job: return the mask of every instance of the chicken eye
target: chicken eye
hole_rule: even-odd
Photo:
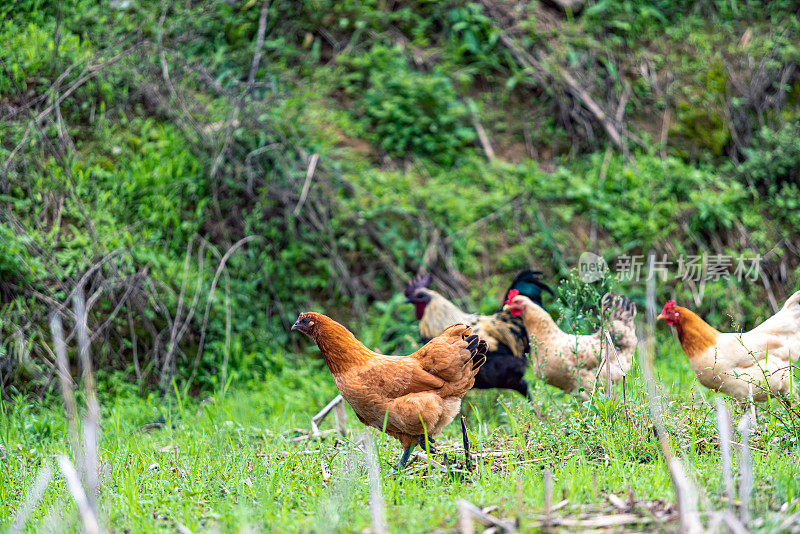
[[[312,326],[314,325],[314,321],[309,320],[308,322],[308,326]]]

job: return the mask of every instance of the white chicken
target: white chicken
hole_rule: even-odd
[[[675,327],[682,347],[700,383],[709,388],[726,394],[740,401],[748,400],[751,395],[754,401],[765,401],[769,395],[789,395],[791,390],[791,367],[800,355],[800,290],[791,296],[777,313],[747,333],[723,333],[712,327],[691,310],[679,306],[672,300],[667,302],[658,318]]]

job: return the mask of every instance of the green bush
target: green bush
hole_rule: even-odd
[[[401,49],[395,46],[374,45],[368,53],[350,58],[343,62],[352,72],[346,79],[346,90],[357,98],[356,105],[361,116],[365,136],[393,156],[405,156],[411,153],[427,156],[444,164],[453,164],[459,149],[474,139],[474,131],[466,125],[467,108],[460,102],[449,78],[436,72],[429,74],[417,72],[410,68]]]

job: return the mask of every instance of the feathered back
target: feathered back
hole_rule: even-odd
[[[797,291],[788,298],[784,304],[783,309],[795,308],[795,311],[800,310],[800,291]]]
[[[543,290],[553,295],[552,289],[542,281],[543,275],[541,271],[524,270],[518,274],[506,292],[502,302],[505,302],[508,298],[508,293],[513,289],[519,290],[519,294],[527,297],[539,306],[543,307],[541,297]]]

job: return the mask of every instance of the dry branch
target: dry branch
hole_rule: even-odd
[[[73,382],[70,374],[66,351],[66,346],[60,318],[56,313],[52,313],[50,320],[50,327],[53,340],[59,379],[62,395],[63,396],[68,428],[68,435],[71,447],[76,454],[80,449],[78,437],[77,416],[77,411],[73,389]]]
[[[305,202],[310,188],[311,180],[314,174],[319,157],[318,153],[314,153],[311,157],[307,170],[305,180],[302,189],[300,197],[296,206],[293,211],[293,215],[297,217]]]
[[[375,534],[388,534],[388,529],[386,524],[385,509],[385,505],[382,497],[380,477],[380,472],[377,455],[372,437],[368,431],[363,434],[364,448],[364,452],[367,466],[369,482],[369,501],[372,524],[372,532]]]
[[[556,74],[549,72],[542,62],[541,57],[537,57],[530,53],[501,30],[500,41],[521,65],[530,69],[529,73],[537,84],[546,87],[549,82],[560,83],[568,93],[579,101],[601,125],[613,143],[625,156],[629,158],[629,153],[618,128],[613,121],[591,95],[586,91],[569,71],[558,65],[554,65],[557,70]],[[483,5],[491,10],[491,6],[488,0],[482,0]]]
[[[57,461],[66,483],[67,488],[76,503],[86,534],[100,534],[100,529],[99,524],[92,508],[90,505],[85,492],[81,485],[79,475],[70,461],[65,455],[58,455]]]
[[[8,532],[10,534],[18,534],[22,532],[23,528],[38,504],[50,483],[52,476],[52,466],[48,460],[38,472],[34,483],[25,495],[25,500],[16,513]]]
[[[716,403],[717,421],[720,445],[721,467],[728,510],[732,510],[735,497],[734,492],[734,486],[732,468],[731,441],[732,433],[729,413],[724,403],[720,397],[716,397]]]
[[[662,417],[661,410],[657,400],[655,381],[650,366],[650,354],[642,351],[640,359],[642,374],[646,387],[651,417],[660,444],[660,448],[671,477],[676,496],[682,532],[690,534],[700,533],[704,531],[697,508],[697,495],[694,486],[687,476],[682,461],[673,455]]]
[[[88,504],[93,515],[97,517],[97,495],[98,485],[97,448],[99,440],[99,409],[89,347],[89,334],[87,324],[87,312],[84,303],[82,290],[78,290],[73,297],[73,306],[76,319],[76,328],[80,359],[83,377],[83,385],[86,399],[87,411],[83,424],[84,452],[82,461],[79,460],[79,465],[82,469],[86,488]]]
[[[458,499],[457,504],[462,514],[468,514],[485,525],[499,528],[506,532],[518,532],[515,526],[507,522],[494,517],[486,513],[478,507],[462,499]]]
[[[750,434],[750,416],[746,413],[739,422],[738,427],[741,436],[740,440],[741,444],[740,481],[739,493],[740,507],[740,518],[741,522],[745,527],[750,524],[750,510],[749,506],[751,495],[753,481],[752,462],[751,453],[749,444]]]
[[[251,241],[258,239],[263,240],[262,236],[251,235],[243,238],[232,245],[225,253],[221,259],[214,276],[208,293],[201,331],[201,335],[190,378],[187,383],[187,389],[192,383],[196,375],[203,352],[206,334],[209,314],[213,296],[218,282],[228,260],[233,253],[245,244]],[[165,388],[169,377],[162,376],[162,388]],[[164,366],[165,370],[168,362],[165,362]]]
[[[311,423],[313,438],[318,439],[321,435],[318,426],[336,406],[343,401],[343,397],[339,394],[333,399],[321,410],[312,418]]]

